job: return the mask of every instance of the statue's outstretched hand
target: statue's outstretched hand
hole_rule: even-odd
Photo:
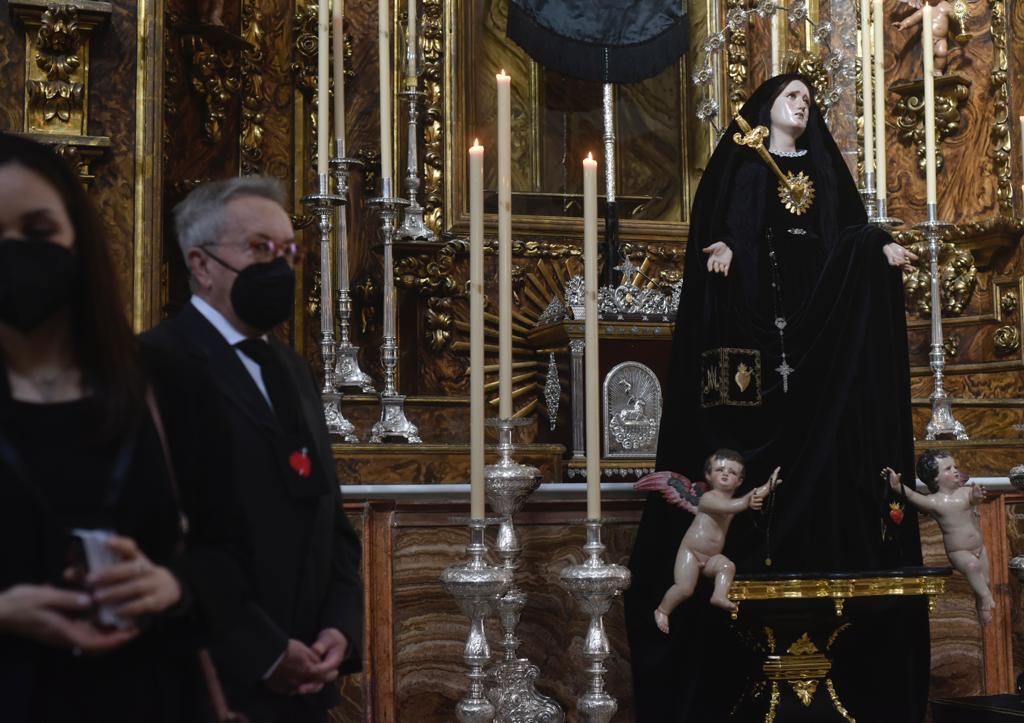
[[[724,242],[718,241],[702,249],[704,253],[709,254],[707,265],[708,271],[712,273],[721,273],[727,277],[733,256],[731,248]]]
[[[906,271],[913,271],[912,262],[918,260],[918,256],[894,241],[883,246],[883,252],[890,266],[899,267]]]

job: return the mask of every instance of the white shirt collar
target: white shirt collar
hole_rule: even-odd
[[[229,322],[225,316],[203,299],[196,295],[192,295],[189,302],[209,321],[222,336],[229,345],[233,347],[238,343],[249,338],[240,332]]]

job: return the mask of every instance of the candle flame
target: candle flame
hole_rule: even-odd
[[[506,73],[504,69],[502,68],[499,73],[497,77],[500,78],[507,78],[509,77]]]
[[[592,152],[588,152],[587,159],[588,160],[592,161],[594,160],[592,154]]]
[[[478,138],[474,138],[473,147],[478,147],[479,145],[479,143]]]

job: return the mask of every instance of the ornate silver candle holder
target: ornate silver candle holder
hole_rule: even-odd
[[[458,704],[456,710],[458,719],[464,723],[486,723],[493,720],[495,713],[494,707],[484,694],[485,668],[490,659],[490,651],[483,622],[497,604],[498,599],[511,583],[512,573],[505,568],[491,566],[483,560],[486,550],[484,539],[484,520],[471,520],[469,524],[470,534],[470,543],[466,550],[469,560],[464,564],[446,568],[442,574],[441,580],[447,592],[454,597],[471,622],[464,649],[464,659],[468,669],[469,689],[466,695]]]
[[[353,424],[346,419],[340,410],[340,396],[336,390],[334,382],[335,347],[333,303],[332,297],[330,241],[332,217],[339,206],[344,213],[345,197],[329,193],[329,180],[327,174],[319,174],[318,179],[318,192],[303,197],[302,202],[311,208],[317,216],[320,233],[320,265],[321,271],[320,304],[321,326],[321,350],[324,373],[323,385],[321,391],[324,415],[329,432],[339,436],[346,442],[358,442]]]
[[[869,215],[868,222],[874,224],[886,229],[893,229],[903,225],[903,220],[901,219],[889,216],[887,210],[887,199],[883,198],[877,198],[875,208],[877,215],[873,216]]]
[[[418,113],[419,100],[425,95],[413,84],[414,76],[405,90],[397,94],[406,100],[408,106],[407,165],[404,185],[409,204],[404,210],[403,221],[397,235],[399,239],[417,241],[435,241],[435,235],[426,225],[423,218],[424,208],[419,205],[417,198],[421,183],[419,169],[417,145]]]
[[[498,429],[498,463],[484,467],[486,500],[501,519],[495,549],[504,569],[509,572],[511,583],[507,591],[499,598],[498,611],[503,632],[502,659],[490,669],[491,686],[486,694],[496,710],[495,720],[504,723],[527,721],[538,723],[561,723],[564,719],[563,712],[554,700],[535,691],[535,682],[540,674],[539,668],[517,653],[520,643],[516,631],[528,596],[516,585],[514,577],[522,547],[512,519],[542,481],[537,468],[515,462],[512,457],[513,452],[512,433],[514,428],[530,423],[525,419],[489,419],[486,424]]]
[[[384,386],[380,393],[381,413],[379,421],[373,425],[369,441],[373,443],[381,443],[388,439],[405,441],[409,443],[421,443],[418,429],[406,416],[404,408],[405,396],[398,393],[396,381],[396,371],[399,353],[395,319],[396,309],[393,250],[397,219],[402,209],[409,205],[407,200],[393,196],[390,178],[382,179],[382,192],[380,197],[370,199],[366,202],[376,209],[381,218],[384,262],[384,333],[381,350],[381,356],[384,373]]]
[[[874,171],[865,172],[864,184],[859,190],[869,219],[878,217],[877,196],[875,182],[875,175]]]
[[[351,343],[350,334],[351,301],[349,285],[348,243],[347,234],[346,203],[337,208],[338,308],[339,339],[336,348],[336,363],[334,369],[334,384],[336,389],[357,389],[365,393],[375,392],[371,377],[360,369],[358,358],[359,349]],[[345,157],[343,143],[338,140],[336,148],[337,157],[330,160],[330,171],[335,180],[336,194],[347,202],[348,196],[348,179],[351,172],[363,165],[359,160]]]
[[[944,390],[945,347],[943,343],[942,314],[938,258],[939,254],[939,242],[944,231],[951,227],[949,223],[937,220],[936,204],[928,204],[928,220],[914,226],[923,232],[928,243],[930,262],[931,343],[929,359],[934,379],[933,391],[930,397],[932,408],[932,416],[926,427],[926,440],[953,438],[960,440],[968,440],[968,435],[964,427],[953,415],[950,402]]]
[[[601,541],[602,522],[598,520],[586,520],[587,541],[583,548],[586,558],[582,564],[566,567],[561,574],[562,583],[576,598],[584,612],[589,615],[590,621],[583,645],[583,655],[590,678],[587,690],[579,697],[577,705],[580,718],[595,723],[609,723],[617,709],[617,702],[604,690],[605,659],[610,655],[610,646],[603,622],[603,617],[609,609],[613,598],[621,594],[631,584],[631,575],[628,569],[620,565],[608,564],[601,558],[605,548]]]

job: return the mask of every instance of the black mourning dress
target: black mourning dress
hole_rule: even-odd
[[[695,196],[656,466],[701,480],[705,458],[718,447],[736,448],[746,460],[746,480],[740,494],[765,481],[775,466],[781,466],[784,482],[776,494],[769,549],[762,529],[770,521],[751,512],[735,516],[724,550],[741,574],[765,572],[769,551],[774,572],[827,572],[889,569],[922,564],[917,519],[911,508],[899,526],[889,521],[886,485],[878,474],[885,465],[912,476],[913,456],[907,341],[900,270],[889,266],[881,249],[892,238],[868,224],[855,184],[815,104],[796,156],[774,156],[782,171],[803,172],[813,179],[816,196],[810,211],[798,216],[782,207],[775,175],[754,151],[732,142],[738,124],[732,122],[710,160]],[[692,515],[669,505],[656,492],[648,497],[631,559],[633,584],[626,597],[627,627],[631,644],[638,721],[726,721],[736,690],[722,688],[730,660],[713,665],[728,631],[728,614],[707,605],[711,584],[703,578],[694,596],[673,613],[668,637],[657,631],[651,614],[672,581],[673,560]],[[877,690],[863,692],[887,701],[883,711],[860,707],[870,721],[920,721],[927,691],[929,656],[927,616],[923,600],[914,599],[888,618],[893,630],[879,630],[879,659],[899,662],[880,672]],[[751,125],[769,125],[773,99],[797,75],[771,78],[752,95],[741,111]],[[722,239],[735,253],[728,277],[707,272],[704,247]],[[787,390],[781,373],[783,346],[790,369]],[[752,370],[741,390],[740,363]],[[844,700],[857,701],[858,691],[848,691]],[[786,319],[782,337],[775,320]],[[717,699],[726,709],[707,708]]]
[[[36,404],[13,401],[7,388],[6,371],[0,365],[0,436],[9,449],[0,459],[0,590],[19,584],[50,584],[63,587],[62,571],[68,563],[68,531],[74,528],[111,529],[133,538],[153,563],[172,565],[181,538],[178,510],[155,429],[149,422],[113,440],[95,440],[98,415],[93,398],[64,403]],[[144,631],[126,646],[102,655],[80,656],[15,637],[0,636],[0,719],[14,723],[65,721],[156,723],[195,721],[195,657],[184,615],[169,611],[158,620],[144,621]],[[114,480],[120,480],[120,490],[111,495]]]

